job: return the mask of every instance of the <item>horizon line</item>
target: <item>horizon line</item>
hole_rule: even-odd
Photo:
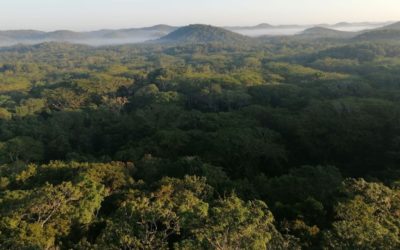
[[[274,24],[267,22],[262,22],[252,25],[217,25],[205,23],[190,23],[182,25],[172,25],[165,23],[160,23],[152,25],[137,26],[133,26],[116,28],[102,28],[82,30],[63,28],[47,30],[46,29],[26,28],[4,29],[0,29],[1,32],[8,31],[39,31],[48,33],[51,32],[61,31],[84,32],[90,32],[106,30],[118,30],[139,29],[152,28],[158,26],[162,26],[162,25],[179,28],[195,24],[208,25],[216,27],[225,28],[250,28],[255,27],[262,24],[271,25],[272,27],[287,26],[313,27],[314,27],[327,25],[325,26],[334,26],[343,23],[356,25],[357,24],[386,24],[400,22],[400,21],[395,21],[391,20],[389,21],[359,21],[353,22],[343,21],[332,23],[325,23],[303,24],[297,24],[293,23],[289,24]]]

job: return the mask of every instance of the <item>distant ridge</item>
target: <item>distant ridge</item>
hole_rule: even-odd
[[[379,28],[367,31],[364,32],[356,37],[355,36],[355,40],[364,41],[373,41],[394,40],[400,40],[400,22],[396,22]]]
[[[381,30],[400,30],[400,22],[397,22],[395,23],[381,27],[381,28],[378,29]]]
[[[211,43],[215,42],[234,43],[239,43],[251,41],[251,38],[239,34],[225,29],[209,25],[195,24],[187,26],[178,29],[163,37],[157,40],[156,42],[161,43]]]
[[[362,41],[375,41],[394,40],[400,40],[400,29],[390,29],[392,30],[386,29],[377,29],[379,30],[374,30],[362,33],[356,37],[355,36],[355,40]]]
[[[69,39],[74,40],[85,39],[88,37],[88,33],[78,32],[71,31],[67,30],[57,30],[59,31],[48,32],[41,35],[40,37],[44,39],[57,40],[67,40]]]
[[[266,23],[262,23],[254,26],[227,26],[223,28],[233,31],[238,30],[238,31],[243,30],[250,30],[267,29],[284,29],[301,28],[301,27],[305,28],[310,26],[300,25],[273,25]]]
[[[301,34],[297,35],[300,36],[310,38],[350,38],[355,36],[359,33],[353,32],[349,32],[336,30],[324,27],[321,27],[317,26],[304,30]]]
[[[43,35],[47,33],[46,32],[34,30],[8,30],[4,31],[0,31],[0,36],[2,37],[6,37],[9,39],[27,39],[38,38]]]
[[[244,30],[259,29],[271,29],[275,27],[275,26],[272,25],[267,23],[263,23],[253,26],[232,26],[222,27],[229,30],[241,30],[246,29]]]
[[[330,26],[332,27],[346,27],[355,25],[353,23],[345,22],[340,22],[338,23],[337,23],[333,25]]]
[[[340,22],[333,25],[329,25],[329,27],[334,27],[332,28],[339,27],[349,27],[356,26],[363,27],[361,26],[370,27],[378,27],[386,25],[387,25],[391,22]]]
[[[35,44],[53,41],[58,42],[86,43],[90,44],[93,42],[98,43],[94,45],[113,44],[136,42],[145,42],[145,41],[159,38],[179,28],[162,24],[153,26],[141,28],[119,29],[115,30],[107,29],[85,32],[79,32],[68,30],[59,30],[48,32],[33,30],[14,30],[0,31],[0,46],[7,46],[20,43],[27,44]]]
[[[145,30],[156,30],[161,31],[170,32],[179,28],[179,27],[172,26],[164,24],[160,24],[158,25],[151,26],[149,27],[140,28],[138,29]]]
[[[274,25],[267,23],[261,23],[254,26],[242,26],[220,27],[209,26],[208,32],[197,30],[201,35],[196,35],[194,31],[191,36],[187,36],[186,39],[181,38],[180,41],[193,42],[240,42],[249,41],[249,39],[256,40],[243,35],[248,35],[253,37],[258,36],[262,37],[259,41],[274,37],[278,38],[284,34],[287,38],[291,36],[295,39],[352,38],[359,35],[359,39],[378,39],[380,35],[382,39],[397,39],[397,34],[393,30],[400,30],[400,22],[383,22],[379,23],[369,22],[361,22],[355,23],[345,22],[341,22],[332,25],[328,24],[321,24],[317,27],[313,27],[309,25]],[[143,43],[149,41],[156,41],[161,38],[165,39],[157,42],[166,42],[165,36],[183,27],[179,27],[162,24],[158,24],[150,27],[119,29],[106,29],[84,32],[79,32],[68,30],[59,30],[48,32],[27,29],[25,30],[10,30],[0,31],[0,46],[9,46],[19,44],[37,44],[45,42],[63,42],[92,45],[112,45],[136,43]],[[358,32],[347,32],[336,30],[344,27],[349,30],[353,27],[369,29]],[[392,30],[383,32],[377,30]],[[297,34],[303,30],[305,30],[302,34]],[[362,37],[361,34],[370,33]],[[170,41],[174,40],[178,41],[176,37]]]
[[[267,23],[263,23],[259,24],[253,27],[253,28],[257,29],[261,29],[270,28],[274,27],[274,26]]]

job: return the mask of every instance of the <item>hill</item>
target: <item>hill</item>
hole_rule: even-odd
[[[360,41],[372,41],[391,40],[400,40],[400,29],[396,30],[397,29],[378,29],[376,30],[369,31],[361,34],[356,37],[355,36],[355,40]]]
[[[344,27],[353,26],[354,24],[353,23],[345,22],[341,22],[337,23],[331,26],[334,27]]]
[[[107,38],[119,38],[138,37],[147,36],[151,39],[156,39],[165,35],[177,29],[179,27],[175,27],[166,25],[156,25],[151,27],[137,28],[126,29],[114,30],[106,30],[101,32],[96,31],[90,33],[95,33],[99,34],[100,32],[102,33],[101,36]]]
[[[39,38],[45,34],[46,34],[46,32],[34,30],[8,30],[6,31],[0,31],[0,37],[4,38],[13,39],[35,39]]]
[[[254,26],[230,26],[222,27],[228,30],[234,31],[251,30],[265,30],[284,29],[291,29],[306,28],[310,26],[295,25],[297,24],[289,25],[273,25],[266,23],[262,23]]]
[[[400,22],[397,22],[395,23],[381,27],[381,28],[378,29],[381,30],[400,30]]]
[[[85,32],[78,32],[67,30],[58,30],[50,32],[46,32],[34,30],[16,30],[0,31],[0,46],[8,46],[18,44],[35,44],[54,41],[59,42],[65,42],[80,43],[92,45],[101,45],[114,44],[133,43],[144,42],[148,40],[157,39],[177,29],[179,27],[175,27],[161,24],[150,27],[139,28],[121,29],[111,30],[113,29],[107,29]]]
[[[251,28],[258,29],[265,29],[272,28],[275,26],[266,23],[263,23],[259,24]]]
[[[386,22],[341,22],[331,25],[328,26],[330,27],[379,27],[390,24]]]
[[[177,29],[178,27],[166,25],[164,24],[159,24],[154,26],[141,28],[141,30],[153,31],[168,32],[168,33],[173,31]]]
[[[257,25],[251,26],[228,26],[222,27],[222,28],[233,31],[238,30],[238,31],[243,30],[263,29],[271,29],[275,27],[275,26],[272,25],[267,23],[262,23]]]
[[[382,27],[370,30],[368,30],[360,34],[354,38],[355,40],[360,41],[372,41],[393,40],[400,40],[400,22],[396,22]]]
[[[161,38],[154,42],[163,43],[212,43],[216,42],[231,43],[240,43],[247,42],[251,40],[251,38],[247,37],[225,29],[208,25],[195,24],[180,28]]]
[[[302,33],[298,35],[298,37],[307,38],[342,38],[340,39],[346,38],[350,38],[355,36],[359,33],[353,32],[349,32],[336,30],[323,27],[313,27],[303,31]]]
[[[53,40],[60,41],[64,41],[75,40],[86,39],[89,37],[90,33],[80,32],[76,32],[68,30],[57,30],[59,31],[55,31],[42,34],[41,37],[43,39]]]

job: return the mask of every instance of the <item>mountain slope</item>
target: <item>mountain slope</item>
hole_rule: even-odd
[[[149,27],[141,28],[141,30],[153,31],[168,32],[168,33],[173,31],[177,29],[178,27],[166,25],[164,24],[160,24],[158,25],[157,25]]]
[[[45,34],[46,34],[46,32],[34,30],[9,30],[5,31],[0,31],[0,36],[5,38],[6,37],[9,39],[35,39],[39,38]]]
[[[381,28],[378,29],[381,30],[400,30],[400,22],[397,22],[395,23],[381,27]]]
[[[212,43],[216,42],[233,43],[239,43],[246,42],[251,40],[251,38],[241,35],[225,29],[208,25],[194,24],[196,25],[191,25],[180,28],[161,38],[155,42],[162,43]]]
[[[355,36],[355,40],[362,41],[374,41],[393,40],[400,40],[400,28],[399,30],[393,29],[392,30],[386,29],[377,29],[379,30],[374,30],[362,33],[356,37]]]
[[[85,32],[78,32],[67,30],[58,30],[50,32],[46,32],[34,30],[18,30],[0,31],[0,46],[8,46],[21,43],[24,44],[35,44],[54,41],[59,42],[65,42],[80,43],[92,45],[120,44],[125,43],[131,43],[144,42],[148,40],[157,39],[177,29],[179,27],[175,27],[166,25],[156,25],[156,26],[140,28],[122,29],[113,30],[107,29]]]
[[[66,30],[57,30],[59,31],[47,32],[49,33],[42,34],[41,38],[44,39],[52,40],[61,41],[75,40],[86,39],[90,36],[89,33],[81,32],[77,32]]]
[[[396,22],[382,27],[370,30],[368,30],[360,34],[356,37],[355,36],[355,40],[360,41],[373,41],[394,40],[400,40],[400,22]]]
[[[276,27],[267,23],[262,23],[254,26],[230,26],[224,27],[225,29],[232,30],[244,30],[261,29],[271,29]]]
[[[340,38],[342,38],[354,36],[357,34],[353,32],[350,32],[337,30],[321,27],[315,27],[307,29],[300,34],[306,36],[321,37]]]
[[[323,27],[315,27],[307,29],[300,34],[298,36],[306,38],[350,38],[355,36],[359,33],[353,32],[349,32],[336,30]]]

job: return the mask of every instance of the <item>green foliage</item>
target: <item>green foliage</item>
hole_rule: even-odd
[[[0,93],[6,93],[16,91],[28,91],[31,85],[28,79],[22,77],[8,76],[3,75],[5,74],[0,74]]]
[[[263,202],[253,202],[245,203],[234,195],[220,200],[219,199],[214,206],[210,208],[209,215],[205,223],[206,226],[199,229],[193,229],[194,240],[184,241],[183,248],[195,249],[267,249],[274,234],[273,217]]]
[[[24,136],[18,136],[7,141],[1,145],[1,152],[3,160],[7,162],[23,161],[27,162],[36,161],[41,161],[43,158],[43,146],[41,142],[34,139],[35,138]]]
[[[102,164],[86,164],[54,162],[48,165],[39,166],[35,165],[22,166],[21,170],[17,171],[15,166],[3,166],[0,172],[3,180],[8,175],[8,184],[9,190],[0,193],[0,204],[2,217],[0,223],[0,245],[5,248],[30,249],[50,249],[58,246],[73,234],[76,226],[85,228],[95,221],[104,200],[122,187],[132,184],[125,164],[118,163]]]
[[[5,120],[10,120],[12,118],[12,114],[6,109],[4,108],[0,108],[0,119]]]
[[[168,239],[174,235],[179,235],[184,230],[194,224],[198,224],[197,220],[207,215],[207,209],[208,205],[201,199],[207,196],[210,188],[200,179],[187,177],[183,180],[166,179],[161,181],[160,186],[157,190],[149,194],[142,193],[132,190],[128,195],[128,199],[122,205],[111,220],[100,237],[98,244],[102,247],[109,249],[168,249]]]
[[[15,112],[17,116],[21,117],[25,116],[32,115],[41,111],[46,107],[46,101],[43,99],[34,99],[30,98],[32,99],[23,100],[20,106],[16,107],[16,108]]]
[[[248,40],[217,28],[205,26],[191,26],[171,34],[174,40],[184,39],[187,43],[92,47],[70,44],[48,43],[30,46],[21,45],[0,50],[0,249],[321,249],[399,249],[399,218],[400,100],[399,81],[400,47],[398,42],[359,42],[346,37],[350,34],[316,29],[310,30],[331,38],[310,39],[281,37]],[[69,35],[61,31],[54,36]],[[205,43],[197,43],[200,37]]]
[[[326,248],[333,249],[398,249],[400,246],[399,234],[400,235],[399,213],[400,209],[400,192],[396,189],[391,189],[381,184],[375,183],[369,183],[361,179],[359,180],[348,180],[344,183],[343,192],[346,198],[337,205],[335,209],[335,220],[333,223],[333,229],[326,232]]]
[[[158,42],[177,43],[192,43],[196,44],[201,43],[210,43],[215,42],[224,43],[244,43],[252,41],[250,38],[221,28],[211,26],[203,25],[197,25],[191,25],[184,27],[180,28],[161,38]]]

